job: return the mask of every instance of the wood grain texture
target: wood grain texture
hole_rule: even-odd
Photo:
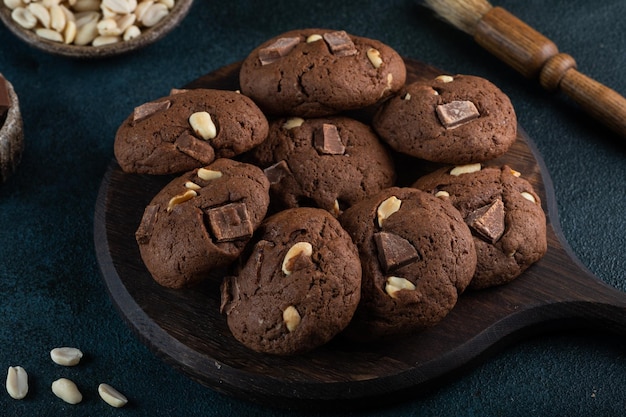
[[[617,92],[578,71],[573,57],[559,52],[558,48],[553,42],[501,7],[492,7],[477,23],[473,31],[476,42],[502,61],[526,77],[539,79],[541,86],[550,91],[560,91],[576,102],[586,112],[624,138],[626,138],[626,99]]]
[[[233,338],[219,309],[220,300],[219,283],[225,271],[217,272],[204,284],[194,289],[174,290],[161,287],[152,280],[142,263],[134,236],[145,205],[171,178],[123,173],[113,160],[102,182],[96,206],[94,232],[97,257],[108,292],[121,315],[137,335],[158,357],[195,380],[215,390],[244,399],[276,407],[352,409],[398,401],[415,396],[487,358],[499,349],[522,338],[559,328],[593,326],[626,335],[626,298],[623,293],[598,280],[579,263],[565,244],[558,225],[554,195],[548,173],[531,141],[520,128],[518,139],[509,152],[492,164],[507,163],[531,182],[542,199],[548,220],[548,253],[514,282],[497,288],[465,292],[451,313],[438,325],[424,332],[395,340],[368,344],[354,344],[338,338],[308,354],[294,357],[275,357],[250,351]],[[193,82],[188,87],[234,89],[238,87],[239,64],[231,64]],[[436,166],[398,155],[400,185],[405,185]],[[417,61],[407,60],[408,81],[431,77],[441,72]],[[368,118],[367,110],[360,117]]]

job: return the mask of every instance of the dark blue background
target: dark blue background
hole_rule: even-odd
[[[0,370],[19,364],[30,373],[31,392],[26,400],[16,401],[0,391],[0,408],[8,416],[145,416],[170,415],[193,416],[294,416],[302,413],[268,409],[218,394],[196,383],[165,365],[138,341],[115,310],[105,291],[94,252],[93,237],[94,206],[100,182],[111,156],[115,130],[135,106],[158,97],[228,63],[243,59],[258,43],[289,29],[312,27],[340,28],[354,34],[382,40],[407,57],[420,60],[451,72],[479,75],[490,79],[510,96],[522,127],[535,142],[553,179],[562,231],[577,257],[599,278],[622,290],[626,290],[626,201],[626,139],[621,139],[589,119],[567,99],[543,91],[534,81],[524,79],[474,44],[471,38],[440,21],[414,1],[317,1],[313,0],[227,1],[197,0],[183,24],[160,42],[130,55],[94,61],[78,61],[46,54],[26,46],[0,26],[0,70],[18,91],[25,127],[25,154],[17,172],[0,190]],[[358,415],[409,416],[439,416],[618,415],[626,413],[626,342],[619,336],[568,331],[527,339],[491,357],[486,362],[428,394],[416,398],[399,397],[397,405]],[[557,43],[560,49],[575,57],[581,71],[626,95],[626,3],[622,0],[503,0],[498,3]],[[83,389],[84,403],[69,406],[52,395],[49,384],[61,375],[72,379]],[[86,354],[82,365],[73,369],[58,368],[49,359],[49,349],[60,345],[79,346]],[[96,394],[97,383],[105,381],[122,390],[132,403],[119,411],[104,404]]]

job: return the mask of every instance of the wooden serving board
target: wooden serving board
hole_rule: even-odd
[[[390,342],[357,344],[338,339],[305,355],[290,357],[278,357],[252,352],[233,338],[219,309],[220,301],[219,283],[225,271],[214,274],[208,282],[194,289],[174,290],[161,287],[152,280],[140,257],[134,234],[147,203],[171,178],[122,173],[116,162],[112,161],[101,184],[95,212],[95,245],[99,264],[109,294],[120,313],[140,339],[159,357],[193,379],[217,391],[267,405],[302,408],[357,408],[413,396],[487,357],[506,345],[525,337],[558,328],[592,326],[626,334],[626,296],[595,277],[580,264],[565,242],[558,226],[556,204],[549,175],[531,140],[520,130],[517,141],[506,155],[489,164],[509,164],[531,182],[542,199],[548,222],[548,251],[545,257],[514,281],[501,287],[464,293],[453,310],[441,323],[426,331]],[[187,88],[237,89],[239,64],[231,64],[192,82]],[[406,157],[397,157],[400,185],[405,185],[435,167]],[[439,70],[407,58],[408,81],[439,75]]]

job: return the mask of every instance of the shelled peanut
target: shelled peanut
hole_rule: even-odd
[[[87,45],[100,46],[130,40],[140,35],[142,31],[157,24],[166,17],[174,6],[176,0],[97,0],[3,0],[5,6],[12,10],[11,15],[13,20],[26,29],[31,30],[39,36],[50,41],[83,46]]]

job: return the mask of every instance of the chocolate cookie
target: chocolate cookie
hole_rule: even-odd
[[[504,284],[517,277],[532,264],[542,258],[547,251],[546,220],[539,197],[529,182],[520,177],[520,173],[507,166],[497,167],[482,167],[479,163],[461,166],[442,168],[417,180],[412,186],[426,191],[448,201],[458,209],[472,231],[477,254],[477,269],[469,287],[479,289]]]
[[[370,127],[356,120],[338,115],[326,118],[305,119],[299,118],[281,118],[271,122],[268,139],[250,153],[254,162],[263,168],[271,183],[272,200],[281,208],[291,208],[303,206],[313,206],[325,209],[336,215],[356,202],[393,184],[395,177],[393,162],[386,148]]]
[[[207,278],[210,271],[227,266],[239,256],[255,230],[265,217],[269,203],[269,183],[259,168],[252,165],[227,159],[219,159],[206,167],[194,170],[174,179],[157,194],[146,208],[136,234],[142,259],[155,281],[166,287],[179,288],[193,285]]]
[[[313,208],[296,208],[280,212],[266,219],[257,232],[254,245],[249,256],[237,276],[226,278],[222,285],[222,312],[226,314],[228,326],[235,338],[251,349],[261,352],[282,355],[291,355],[311,350],[329,341],[348,325],[358,304],[360,296],[361,272],[359,257],[354,243],[336,219],[324,210]]]
[[[266,114],[276,116],[287,116],[316,117],[336,114],[342,111],[369,106],[396,91],[406,82],[406,70],[404,62],[396,51],[379,41],[351,35],[343,31],[334,31],[326,29],[304,29],[287,32],[273,38],[256,47],[244,61],[240,73],[241,91],[253,99]]]
[[[393,187],[385,190],[356,204],[344,212],[339,219],[358,247],[363,271],[361,301],[353,319],[345,333],[348,337],[358,340],[369,340],[391,335],[404,334],[422,330],[438,323],[450,312],[473,276],[476,264],[476,255],[470,231],[457,210],[448,203],[418,189]]]
[[[238,92],[206,89],[195,90],[179,90],[171,95],[144,104],[136,108],[118,129],[114,144],[114,153],[121,168],[126,172],[152,174],[157,175],[179,173],[202,167],[219,158],[231,158],[248,150],[260,143],[267,137],[268,123],[265,116],[252,100]]]
[[[427,82],[416,82],[408,85],[381,106],[373,118],[372,125],[381,137],[385,141],[394,149],[402,153],[430,161],[451,164],[462,164],[487,161],[504,154],[515,141],[517,132],[517,121],[514,109],[508,97],[498,88],[486,79],[474,76],[462,75],[450,76],[444,75]]]

